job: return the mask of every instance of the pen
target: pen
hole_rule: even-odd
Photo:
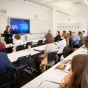
[[[39,87],[42,83],[44,81],[42,81],[37,88],[39,88]]]
[[[60,83],[47,80],[44,80],[50,82],[57,84],[61,84]]]

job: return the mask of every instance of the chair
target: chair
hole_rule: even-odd
[[[63,53],[64,58],[68,56],[70,53],[70,48],[71,47],[68,46],[64,47],[63,51],[62,55]]]
[[[17,71],[20,70],[22,70],[27,67],[31,66],[31,55],[26,55],[28,56],[19,57],[16,63],[16,67],[15,65]]]
[[[78,48],[79,46],[80,48],[83,44],[83,41],[82,38],[79,42]]]
[[[38,46],[42,45],[43,44],[43,40],[39,40],[38,42]]]
[[[14,77],[15,70],[7,70],[7,71],[0,73],[0,88],[6,88],[11,86],[15,81],[15,75]]]
[[[26,44],[26,48],[28,49],[29,44],[31,47],[32,43],[33,42],[27,42]]]
[[[16,51],[18,51],[26,49],[26,44],[22,44],[24,45],[20,45],[16,47]]]
[[[53,66],[58,60],[57,59],[57,53],[56,52],[52,52],[48,54],[48,58],[46,59],[48,59],[47,68],[48,70],[48,68]]]

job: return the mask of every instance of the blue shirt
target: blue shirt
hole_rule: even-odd
[[[15,68],[8,58],[6,53],[4,53],[0,52],[0,72],[3,72],[7,70],[14,69],[15,69]]]
[[[73,36],[72,40],[73,40],[74,43],[75,41],[75,45],[78,45],[80,40],[80,37],[76,35],[77,36]]]

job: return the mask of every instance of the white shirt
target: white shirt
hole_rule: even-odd
[[[60,54],[62,53],[64,48],[66,45],[66,40],[64,39],[60,41],[59,42],[59,49],[57,53]]]
[[[49,43],[51,44],[47,44],[45,48],[44,54],[44,58],[48,53],[52,52],[55,52],[56,51],[56,47],[54,43]]]
[[[84,33],[83,36],[84,37],[88,36]]]
[[[23,44],[23,41],[21,40],[16,40],[14,44],[14,48],[16,48],[18,46]]]

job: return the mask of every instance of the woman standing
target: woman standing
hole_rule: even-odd
[[[4,39],[6,43],[6,44],[13,43],[13,39],[12,36],[13,36],[10,29],[10,26],[7,26],[5,31],[4,32],[5,39]]]

